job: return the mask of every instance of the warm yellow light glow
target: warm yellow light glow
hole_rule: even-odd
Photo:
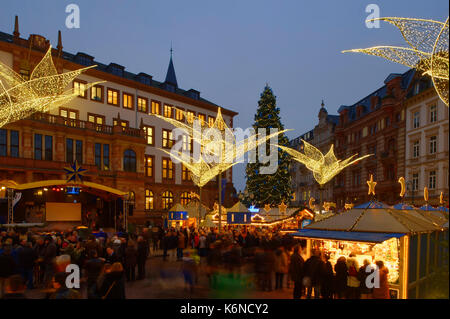
[[[315,208],[315,198],[311,197],[309,200],[309,205],[310,209],[314,210]]]
[[[332,202],[325,202],[324,201],[323,206],[326,211],[329,211],[331,207],[337,208],[336,207],[336,203]]]
[[[279,208],[279,212],[285,214],[287,209],[287,205],[283,202],[277,207]]]
[[[210,180],[239,163],[237,159],[242,158],[244,154],[269,140],[271,138],[287,131],[287,130],[280,131],[266,136],[262,138],[258,134],[254,134],[243,140],[238,142],[235,137],[231,128],[227,126],[221,114],[221,109],[218,107],[218,112],[214,122],[210,127],[197,117],[190,116],[193,120],[192,122],[184,123],[177,120],[154,114],[152,115],[172,124],[176,128],[183,129],[186,135],[192,140],[200,145],[200,153],[198,159],[182,151],[170,151],[163,149],[159,149],[180,161],[191,173],[192,180],[197,186],[202,187],[207,184]],[[215,129],[219,131],[222,138],[218,140],[207,138],[209,130]],[[206,161],[206,156],[215,156],[216,160],[210,161]],[[185,118],[189,117],[185,111]],[[206,127],[204,131],[201,127]]]
[[[443,205],[444,203],[444,196],[442,191],[441,191],[440,195],[439,199],[440,197],[440,204]]]
[[[368,195],[375,195],[375,189],[377,182],[373,181],[373,175],[371,173],[370,177],[370,180],[368,181],[367,182],[369,188],[368,193]]]
[[[271,208],[270,204],[265,204],[264,209],[267,213],[268,212],[272,209]]]
[[[425,202],[428,202],[429,196],[429,192],[427,187],[424,187],[424,198]]]
[[[12,122],[25,118],[36,112],[46,112],[54,108],[65,104],[79,94],[76,90],[66,90],[67,86],[79,75],[88,69],[96,66],[92,66],[60,74],[59,75],[54,65],[51,54],[51,45],[47,52],[43,58],[34,69],[30,76],[30,80],[25,80],[17,73],[4,64],[0,62],[0,127]],[[93,85],[98,83],[85,84],[85,89],[89,89]]]
[[[403,198],[406,192],[406,186],[404,177],[400,177],[398,181],[400,183],[401,187],[400,197],[402,197]]]
[[[344,208],[345,210],[349,210],[353,208],[354,206],[354,204],[352,203],[345,203]]]
[[[324,185],[338,174],[346,167],[351,165],[363,159],[372,155],[372,154],[367,155],[354,159],[354,157],[358,155],[356,154],[342,161],[337,159],[334,153],[334,145],[331,145],[330,149],[326,155],[325,155],[318,149],[304,140],[301,141],[304,143],[304,154],[298,151],[288,147],[282,146],[278,146],[283,150],[293,157],[293,159],[305,165],[308,169],[312,171],[315,179],[321,187]]]
[[[388,17],[369,20],[370,21],[380,20],[390,23],[397,27],[400,31],[403,37],[410,47],[384,46],[377,46],[363,49],[346,50],[342,52],[358,52],[381,57],[394,62],[402,64],[415,69],[431,77],[436,90],[439,96],[446,105],[449,106],[449,40],[448,17],[445,22],[423,19]]]

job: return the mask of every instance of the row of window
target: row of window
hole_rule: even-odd
[[[432,190],[435,189],[436,189],[437,183],[437,175],[435,170],[428,172],[428,189]],[[412,174],[412,190],[414,191],[418,191],[419,189],[419,174],[418,172]]]
[[[111,88],[106,88],[106,102],[107,104],[119,107],[121,106],[126,109],[133,110],[137,107],[137,111],[148,114],[148,113],[153,114],[162,115],[169,118],[173,118],[179,121],[185,121],[185,116],[182,109],[166,103],[162,104],[160,101],[152,100],[141,96],[138,96],[135,104],[135,95],[126,92],[122,92],[122,98],[120,102],[121,91]],[[73,80],[73,91],[81,98],[87,99],[89,94],[87,87],[87,82],[80,80]],[[90,90],[90,100],[104,103],[104,87],[100,85],[95,85]],[[194,111],[186,110],[187,121],[191,124],[196,114]],[[206,115],[198,112],[197,117],[204,123],[206,123]],[[208,115],[208,125],[212,126],[216,118]]]
[[[173,205],[174,200],[174,196],[172,192],[170,191],[164,191],[161,195],[161,208],[165,210],[170,209]],[[151,210],[155,209],[155,204],[156,200],[153,191],[149,189],[145,189],[145,210]],[[187,205],[190,201],[191,200],[191,196],[189,192],[183,192],[180,196],[180,201],[182,205]]]
[[[437,136],[431,136],[430,138],[429,136],[428,150],[428,154],[432,155],[437,153]],[[420,140],[417,140],[413,142],[412,148],[412,152],[413,158],[417,158],[420,157]]]
[[[438,118],[437,107],[437,105],[433,105],[429,107],[428,112],[428,118],[429,122],[427,123],[432,123],[437,122]],[[419,128],[421,124],[420,115],[420,111],[415,111],[413,114],[412,119],[413,123],[412,124],[413,128]]]

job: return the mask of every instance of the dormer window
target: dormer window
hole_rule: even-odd
[[[187,94],[190,98],[198,100],[200,97],[200,92],[197,91],[193,89],[189,89],[191,90],[187,91]]]
[[[81,52],[78,52],[75,57],[74,59],[77,63],[82,65],[89,66],[93,64],[94,62],[94,57],[91,56]]]
[[[123,66],[113,63],[111,63],[108,67],[108,71],[115,75],[123,77],[124,68]]]
[[[147,85],[151,85],[152,81],[152,77],[151,76],[144,73],[139,73],[136,77],[137,80],[143,84]]]

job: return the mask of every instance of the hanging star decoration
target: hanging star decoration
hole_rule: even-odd
[[[191,119],[185,122],[152,113],[152,115],[173,125],[175,128],[182,129],[189,139],[199,146],[200,151],[197,157],[191,156],[190,152],[171,150],[159,149],[180,162],[190,171],[192,180],[197,186],[202,187],[207,184],[210,180],[229,169],[236,164],[241,163],[238,159],[243,158],[244,154],[264,143],[271,138],[288,131],[284,130],[262,137],[258,134],[254,134],[241,141],[237,141],[231,128],[227,125],[222,116],[221,111],[219,107],[216,118],[212,124],[208,128],[204,121],[198,117],[189,115],[183,110],[175,109],[184,114],[184,118]],[[217,139],[211,137],[218,137]]]
[[[401,186],[400,197],[402,197],[403,198],[406,192],[406,185],[404,177],[400,177],[398,181],[399,182]]]
[[[307,169],[311,170],[315,179],[321,187],[328,182],[338,174],[346,167],[356,163],[359,161],[372,155],[370,154],[354,159],[358,154],[353,155],[342,161],[337,159],[334,153],[334,145],[331,145],[330,149],[326,155],[325,155],[318,149],[302,139],[304,154],[298,151],[288,147],[277,145],[279,147],[293,157],[293,159],[305,165]]]
[[[448,18],[443,22],[425,19],[390,17],[372,19],[367,21],[385,21],[392,24],[398,28],[409,47],[387,46],[378,46],[362,49],[346,50],[342,52],[354,52],[377,56],[415,69],[423,74],[431,77],[435,88],[442,101],[448,106],[449,104],[449,23]]]
[[[82,179],[87,170],[82,168],[81,167],[76,160],[70,167],[65,167],[64,169],[66,172],[67,178],[66,176],[67,182],[68,183],[73,182],[75,183],[82,182]]]
[[[287,209],[287,205],[283,202],[277,207],[279,208],[279,212],[283,214],[286,214]]]
[[[271,210],[271,205],[269,204],[265,204],[264,209],[267,213]]]
[[[0,62],[0,127],[27,117],[36,112],[47,112],[59,106],[64,105],[80,93],[71,88],[67,89],[68,85],[79,75],[88,69],[95,67],[95,65],[80,69],[59,74],[54,65],[51,53],[51,45],[43,58],[36,66],[32,72],[29,80],[24,80],[21,75],[17,73],[4,64]],[[85,89],[89,89],[91,86],[101,82],[85,84]]]
[[[369,182],[368,180],[367,182],[369,189],[368,191],[368,195],[375,195],[375,187],[377,183],[378,182],[373,181],[373,176],[371,173],[370,178]]]
[[[344,208],[345,210],[349,210],[353,208],[354,206],[354,204],[352,203],[345,203]]]

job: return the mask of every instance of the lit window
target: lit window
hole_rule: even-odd
[[[156,101],[153,101],[152,99],[151,104],[151,113],[154,114],[160,115],[161,110],[161,106],[160,102]]]
[[[214,125],[215,118],[211,116],[209,116],[208,119],[208,126],[211,127]]]
[[[191,111],[187,111],[187,120],[189,124],[192,124],[194,120],[195,114],[195,113]]]
[[[192,137],[185,135],[182,136],[183,142],[183,151],[187,151],[191,152],[192,150],[193,141]]]
[[[179,121],[183,121],[184,119],[184,117],[183,110],[177,108],[176,110],[175,108],[175,119]]]
[[[162,132],[162,147],[165,148],[170,148],[173,146],[172,131],[163,129]]]
[[[162,178],[165,179],[173,179],[173,162],[169,159],[163,159],[162,162]]]
[[[165,104],[164,106],[164,110],[163,115],[164,117],[171,118],[173,117],[172,110],[172,106],[168,105]]]
[[[148,189],[146,189],[145,192],[145,208],[146,210],[150,210],[154,209],[154,196],[152,191]]]
[[[103,102],[103,87],[99,86],[93,86],[91,89],[91,100],[100,101],[98,102]]]
[[[147,113],[148,109],[147,104],[148,106],[148,99],[140,97],[138,97],[138,111],[142,112]]]
[[[145,155],[145,176],[148,177],[153,177],[153,156]]]
[[[154,132],[154,128],[151,126],[144,126],[144,131],[147,143],[147,145],[154,145],[153,134]]]
[[[86,84],[85,82],[77,81],[73,81],[73,87],[74,93],[78,95],[79,97],[86,98]]]
[[[133,96],[129,94],[125,93],[123,93],[123,108],[131,109],[132,110],[134,109],[133,100]]]
[[[190,181],[191,179],[191,175],[189,170],[183,165],[182,166],[182,180],[185,181]]]
[[[186,205],[190,202],[191,198],[190,193],[188,192],[183,192],[180,197],[181,205]]]
[[[198,120],[199,119],[202,126],[203,126],[206,120],[206,116],[204,114],[200,114],[199,112],[198,116]]]
[[[107,102],[108,104],[117,106],[118,105],[118,101],[119,91],[117,90],[112,89],[108,88],[107,93]]]
[[[162,208],[168,210],[166,209],[170,209],[173,204],[173,193],[170,191],[165,191],[162,195]]]

